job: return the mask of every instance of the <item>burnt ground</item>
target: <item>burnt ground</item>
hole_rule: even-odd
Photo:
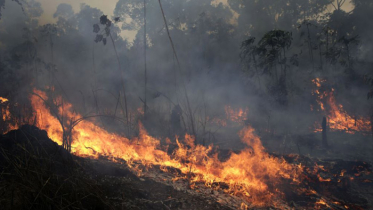
[[[24,126],[18,130],[12,131],[0,137],[0,206],[4,209],[207,209],[231,209],[220,204],[212,198],[201,197],[182,190],[178,190],[168,185],[154,181],[148,178],[139,178],[122,163],[114,163],[105,159],[95,160],[73,156],[48,138],[47,133],[32,126]]]
[[[106,195],[107,197],[116,209],[207,209],[205,210],[214,209],[231,209],[231,208],[221,205],[213,198],[202,197],[160,182],[158,182],[146,177],[138,178],[132,171],[128,169],[126,165],[106,160],[79,159],[79,161],[85,169],[90,175],[92,179],[97,180],[97,183],[103,188],[105,188]]]
[[[197,183],[191,190],[185,176],[175,169],[168,169],[174,173],[167,173],[157,167],[146,170],[139,176],[121,160],[112,161],[102,157],[97,160],[79,157],[70,154],[48,138],[47,133],[32,126],[23,126],[20,130],[12,131],[0,137],[0,205],[6,209],[239,209],[243,202],[250,208],[250,203],[246,202],[242,197],[230,195],[223,192],[224,184],[215,183],[220,187],[214,190],[205,187],[203,183]],[[279,205],[262,208],[265,209],[373,209],[373,180],[370,163],[358,160],[348,161],[340,159],[319,159],[296,155],[285,155],[284,158],[288,161],[306,166],[303,175],[302,183],[295,185],[284,180],[281,190],[285,192]],[[222,159],[228,158],[230,151],[223,151]]]

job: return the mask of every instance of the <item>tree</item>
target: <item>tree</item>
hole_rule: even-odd
[[[334,0],[313,0],[309,1],[289,0],[272,0],[264,1],[250,0],[242,1],[228,0],[230,7],[239,14],[238,21],[238,29],[241,34],[248,34],[255,37],[261,37],[268,31],[274,29],[280,29],[290,31],[298,25],[300,20],[315,18],[321,13],[324,12],[327,7]]]
[[[106,15],[102,15],[100,18],[100,24],[104,26],[104,30],[101,30],[99,24],[94,24],[93,27],[93,32],[97,34],[96,37],[95,42],[97,43],[102,41],[105,46],[107,42],[107,38],[110,38],[111,41],[115,52],[118,64],[118,68],[121,79],[121,84],[123,93],[124,103],[124,108],[125,118],[127,119],[128,133],[129,134],[130,134],[130,130],[127,99],[126,90],[125,86],[123,73],[124,69],[122,69],[122,67],[114,41],[113,36],[112,38],[111,31],[112,21],[108,19]],[[113,20],[116,23],[121,19],[117,18]]]
[[[306,27],[306,32],[302,31],[300,34],[301,37],[303,37],[305,33],[307,33],[307,37],[305,40],[306,43],[308,48],[309,55],[311,59],[312,65],[312,69],[315,70],[315,64],[313,51],[317,49],[318,47],[314,42],[312,38],[311,37],[310,27],[317,27],[317,25],[312,23],[311,21],[307,20],[303,20],[303,21],[298,27],[298,29],[301,29],[303,25],[304,26]]]
[[[134,70],[144,65],[143,60],[143,50],[146,44],[147,66],[147,77],[152,79],[147,80],[147,107],[150,109],[155,106],[156,101],[152,99],[150,93],[156,90],[163,93],[166,92],[170,93],[170,98],[182,107],[184,117],[191,125],[190,118],[193,114],[188,114],[188,109],[184,95],[183,90],[182,80],[185,80],[185,85],[190,87],[193,82],[200,78],[200,74],[212,71],[223,71],[222,64],[229,66],[225,63],[231,62],[229,65],[235,65],[236,54],[234,54],[239,52],[231,41],[234,39],[234,28],[230,22],[232,14],[228,7],[226,7],[221,4],[213,5],[211,0],[174,1],[168,0],[161,1],[165,16],[164,20],[157,1],[146,1],[146,38],[144,35],[144,7],[143,2],[119,0],[117,4],[114,14],[124,20],[128,19],[132,20],[123,24],[122,30],[138,30],[132,46],[130,50],[131,62],[130,74],[134,75],[138,78],[144,78],[144,73]],[[172,37],[173,43],[182,69],[183,75],[179,74],[177,60],[170,46],[169,35]],[[191,96],[191,110],[194,110],[197,105]],[[140,93],[142,103],[144,93]],[[224,53],[226,51],[230,51],[235,53]],[[142,85],[139,89],[143,89]],[[144,127],[148,127],[147,123]]]
[[[1,10],[5,8],[5,0],[0,0],[0,20],[1,18]],[[24,5],[20,2],[23,0],[11,0],[15,2],[22,7]],[[22,9],[23,11],[23,8]]]
[[[58,19],[56,25],[60,30],[61,33],[69,34],[73,33],[76,29],[77,27],[77,23],[75,15],[71,5],[62,3],[63,4],[59,4],[56,11],[53,15],[53,17]]]

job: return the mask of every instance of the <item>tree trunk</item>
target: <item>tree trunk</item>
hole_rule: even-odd
[[[124,79],[124,74],[122,70],[122,68],[116,47],[113,39],[111,33],[109,35],[112,42],[113,46],[116,56],[118,64],[118,68],[121,79],[121,86],[122,86],[124,102],[125,106],[125,110],[122,111],[125,111],[126,119],[128,130],[128,135],[130,135],[130,128],[129,123],[128,112],[127,99],[125,86]]]
[[[319,49],[320,63],[320,68],[322,71],[323,67],[322,54],[321,46],[321,42],[319,45]]]
[[[312,45],[310,32],[308,23],[307,21],[307,26],[308,38],[308,42],[309,52],[311,57],[312,65],[313,70],[315,70],[314,58],[313,54],[313,50]]]

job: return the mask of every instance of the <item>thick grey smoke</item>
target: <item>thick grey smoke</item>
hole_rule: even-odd
[[[216,4],[211,0],[197,0],[183,1],[163,0],[162,4],[170,32],[180,64],[180,70],[172,50],[158,1],[147,1],[146,9],[147,25],[147,101],[148,111],[145,125],[151,134],[162,137],[175,135],[171,113],[179,104],[182,110],[182,130],[191,133],[188,108],[183,88],[185,84],[199,141],[209,137],[210,141],[229,147],[237,138],[238,127],[223,127],[213,123],[205,125],[206,117],[227,120],[225,107],[229,106],[235,110],[248,108],[247,120],[243,123],[252,125],[261,134],[267,132],[280,135],[312,133],[312,125],[322,119],[323,113],[310,111],[310,105],[317,106],[312,79],[317,78],[326,78],[329,89],[334,88],[336,100],[352,115],[368,117],[370,113],[371,102],[365,99],[370,87],[364,81],[364,76],[370,73],[373,44],[369,19],[373,6],[369,0],[353,0],[354,9],[350,14],[341,10],[327,11],[333,1],[328,0],[318,1],[276,1],[228,1],[228,5]],[[101,10],[84,4],[76,14],[68,3],[59,5],[54,15],[57,24],[39,25],[37,19],[42,13],[41,5],[35,1],[29,0],[20,5],[11,1],[5,1],[5,9],[1,9],[0,40],[2,86],[0,96],[19,98],[25,97],[32,86],[40,88],[50,85],[55,86],[57,93],[73,104],[77,112],[84,114],[93,113],[108,115],[115,113],[122,118],[123,98],[119,68],[123,72],[129,111],[133,113],[144,106],[144,42],[143,1],[119,0],[114,11],[115,17],[108,17],[112,22],[110,34],[114,41],[106,34],[104,25],[100,24]],[[259,63],[249,63],[248,57],[242,57],[241,43],[251,37],[256,37],[252,45],[258,47],[270,30],[282,30],[291,34],[291,44],[275,55],[275,61],[269,61],[270,49],[263,54],[256,54]],[[124,133],[122,123],[105,118],[95,118],[98,124],[110,130]],[[129,43],[120,36],[121,30],[138,30],[133,42]],[[95,42],[97,34],[92,31],[95,23],[100,27],[99,33],[104,34],[105,42]],[[118,96],[121,91],[121,98],[118,104]],[[281,75],[286,75],[284,82]],[[117,24],[116,17],[120,20]]]

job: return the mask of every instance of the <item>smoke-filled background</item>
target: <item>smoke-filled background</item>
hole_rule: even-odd
[[[12,116],[17,116],[19,122],[24,121],[29,105],[29,95],[35,88],[48,91],[51,98],[61,96],[65,101],[73,104],[73,110],[83,116],[96,116],[88,119],[110,131],[129,136],[136,136],[140,120],[152,136],[172,139],[187,133],[194,135],[200,144],[214,144],[227,148],[240,148],[237,131],[246,124],[252,125],[263,138],[265,146],[276,148],[289,136],[314,134],[316,139],[321,139],[321,134],[315,132],[330,108],[320,108],[322,92],[332,92],[336,102],[354,119],[369,119],[372,114],[370,93],[373,46],[372,34],[373,4],[372,0],[262,0],[227,1],[211,0],[162,0],[162,11],[158,0],[148,0],[144,1],[136,0],[100,1],[76,1],[0,0],[1,13],[0,26],[0,96],[10,100]],[[318,87],[315,79],[322,81]],[[364,139],[369,140],[370,136],[365,134]],[[53,103],[60,107],[64,105]],[[279,139],[277,144],[273,139]]]

